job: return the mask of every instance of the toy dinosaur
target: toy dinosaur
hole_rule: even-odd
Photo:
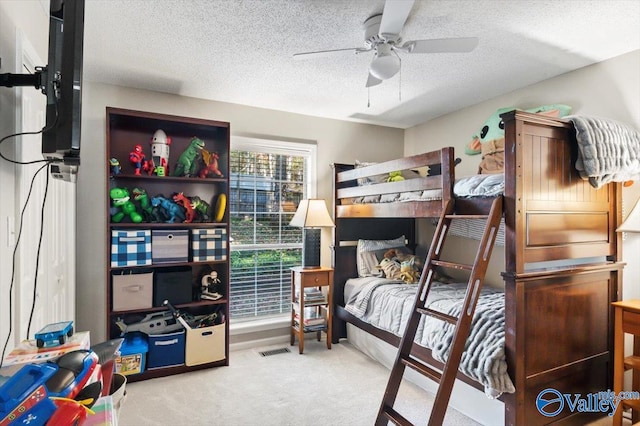
[[[153,222],[155,218],[153,212],[153,208],[150,202],[148,195],[144,189],[140,188],[133,188],[132,193],[134,201],[138,202],[143,215],[146,222]]]
[[[185,218],[184,223],[192,223],[195,217],[195,212],[192,207],[190,200],[181,192],[180,193],[174,194],[172,198],[174,202],[175,202],[180,206],[184,208],[185,212]]]
[[[196,137],[193,137],[190,142],[188,147],[180,154],[175,169],[171,172],[171,176],[184,176],[188,177],[196,175],[198,164],[198,160],[204,147],[204,141]]]
[[[112,222],[118,223],[122,221],[125,216],[129,216],[132,222],[137,223],[142,222],[143,218],[136,210],[135,204],[131,201],[129,191],[125,188],[119,188],[117,187],[110,190],[110,197],[112,204],[116,209],[116,212],[111,217]]]
[[[171,200],[160,195],[159,195],[152,198],[151,201],[152,206],[157,207],[161,207],[169,218],[169,219],[164,222],[170,223],[181,222],[185,220],[185,216],[184,212],[180,206]]]
[[[199,222],[210,222],[211,218],[209,214],[210,205],[199,197],[198,196],[194,196],[190,198],[192,208],[196,214],[196,220]]]
[[[215,177],[224,177],[218,167],[219,154],[216,152],[210,152],[205,149],[202,149],[202,160],[205,166],[200,170],[199,175],[200,178]]]

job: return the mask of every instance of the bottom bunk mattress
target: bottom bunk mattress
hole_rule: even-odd
[[[503,393],[512,393],[516,390],[507,372],[505,349],[504,303],[504,292],[493,288],[483,288],[479,297],[469,337],[466,343],[459,369],[464,374],[483,385],[487,396],[497,398]],[[350,278],[345,285],[345,309],[354,316],[378,328],[392,333],[398,336],[402,335],[412,311],[418,285],[376,277]],[[455,326],[431,317],[422,316],[414,342],[431,350],[434,359],[445,363],[449,352]],[[426,306],[432,309],[454,316],[459,316],[466,290],[466,284],[444,284],[434,281]]]

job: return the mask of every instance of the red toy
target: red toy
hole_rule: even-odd
[[[135,175],[141,175],[141,170],[143,170],[149,174],[153,173],[153,168],[151,164],[146,160],[146,157],[142,151],[142,145],[138,144],[134,146],[134,150],[130,152],[129,157],[130,162],[134,165],[135,169]]]
[[[202,168],[199,173],[199,178],[216,177],[224,177],[218,167],[219,154],[216,152],[210,152],[202,148],[202,159],[204,163],[205,167]]]
[[[178,193],[172,196],[174,201],[185,209],[185,218],[184,223],[190,223],[194,220],[195,216],[195,212],[191,205],[191,201],[182,193]]]

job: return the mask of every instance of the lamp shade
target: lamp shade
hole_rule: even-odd
[[[618,232],[629,232],[640,233],[640,198],[633,208],[630,213],[624,221],[616,230]]]
[[[334,223],[328,213],[325,201],[322,199],[305,199],[300,202],[297,210],[290,223],[290,226],[307,228],[324,227],[333,227]]]
[[[325,201],[322,199],[303,199],[300,203],[296,212],[290,223],[290,226],[299,227],[303,227],[303,240],[302,255],[303,267],[312,269],[320,267],[320,248],[321,232],[320,227],[333,227],[334,225],[328,213]]]

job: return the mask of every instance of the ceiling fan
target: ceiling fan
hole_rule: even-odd
[[[400,34],[412,8],[415,0],[387,0],[384,6],[383,13],[374,15],[368,18],[363,25],[365,36],[365,47],[359,47],[308,52],[294,54],[294,59],[303,59],[327,55],[336,52],[346,52],[351,51],[357,54],[374,50],[375,54],[370,65],[366,87],[374,86],[392,77],[400,70],[401,62],[398,52],[407,54],[422,53],[454,53],[469,52],[475,49],[478,43],[478,37],[435,39],[402,41]]]

